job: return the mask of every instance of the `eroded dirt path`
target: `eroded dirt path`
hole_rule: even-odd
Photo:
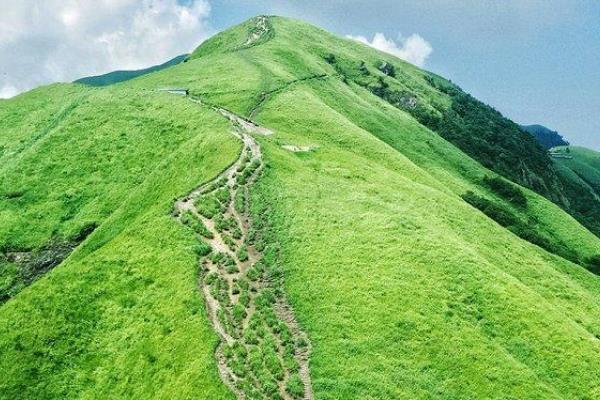
[[[270,135],[271,131],[222,108],[212,107],[232,123],[234,135],[243,142],[243,150],[235,163],[213,180],[199,187],[175,203],[174,217],[197,233],[201,268],[199,288],[204,297],[210,321],[221,340],[215,355],[221,377],[239,399],[314,399],[309,370],[310,343],[300,328],[283,292],[283,279],[279,264],[277,244],[266,242],[261,231],[251,219],[249,189],[260,175],[263,168],[261,149],[253,134]],[[200,99],[191,99],[200,104]]]

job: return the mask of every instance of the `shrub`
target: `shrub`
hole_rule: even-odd
[[[254,266],[248,269],[246,275],[249,280],[253,282],[257,281],[260,278],[261,274],[259,270]]]
[[[84,240],[97,228],[98,224],[95,222],[86,222],[80,229],[78,233],[71,238],[71,240],[78,243],[83,241]]]
[[[212,251],[212,249],[210,245],[209,245],[203,241],[199,241],[199,243],[194,246],[194,251],[198,256],[203,257],[208,256]]]
[[[221,188],[216,191],[215,192],[215,196],[220,203],[224,205],[228,204],[230,200],[230,193],[228,189],[229,188],[223,187],[225,188]]]
[[[331,64],[335,64],[336,62],[336,58],[334,54],[330,53],[326,55],[325,56],[324,58],[327,63]]]
[[[238,190],[236,193],[234,206],[237,212],[241,214],[245,213],[245,195],[243,190]]]
[[[300,348],[306,348],[308,347],[308,343],[306,339],[303,337],[301,337],[297,342],[297,346]]]
[[[245,377],[246,375],[246,370],[245,366],[242,362],[235,360],[231,361],[229,365],[231,369],[237,377]]]
[[[383,61],[379,64],[378,68],[381,72],[388,76],[392,77],[396,77],[396,71],[394,66],[384,61]]]
[[[207,218],[211,219],[220,212],[220,204],[216,198],[212,195],[201,196],[196,202],[195,205],[198,209],[199,213]]]
[[[271,346],[265,348],[265,346],[261,346],[262,350],[263,348],[265,365],[270,372],[274,375],[279,371],[282,367],[276,352],[276,346],[274,350]],[[269,342],[266,339],[264,343]]]
[[[262,366],[262,358],[257,348],[251,348],[248,357],[247,362],[250,368],[254,371],[255,371],[259,370]]]
[[[295,373],[290,376],[286,385],[286,391],[292,396],[297,399],[301,399],[304,395],[304,386],[299,374]]]
[[[238,280],[237,283],[240,288],[244,290],[248,290],[250,285],[249,284],[247,280],[243,278],[242,278]]]
[[[238,225],[234,217],[228,217],[224,219],[224,226],[226,230],[233,230],[238,227]]]
[[[250,301],[250,294],[249,296],[248,292],[244,292],[240,295],[239,299],[239,303],[246,307],[249,305]]]
[[[224,254],[224,256],[222,260],[223,265],[228,266],[234,266],[235,264],[235,260],[228,254]]]
[[[226,178],[222,177],[216,181],[208,185],[207,190],[207,192],[211,192],[214,191],[219,188],[225,186],[227,182]]]
[[[252,331],[247,329],[244,335],[244,341],[248,344],[252,345],[256,345],[259,343],[257,335]]]
[[[588,267],[590,271],[596,274],[600,275],[600,254],[596,254],[596,255],[589,257],[587,261]]]
[[[254,159],[250,164],[248,168],[252,173],[257,170],[260,165],[260,161],[258,159]]]
[[[297,361],[293,356],[287,355],[284,358],[284,365],[287,370],[292,372],[296,372],[298,371],[300,366],[299,365]]]
[[[230,274],[233,274],[239,272],[239,270],[237,266],[235,265],[228,265],[226,268],[226,272]]]
[[[499,177],[493,177],[485,176],[483,179],[483,183],[493,191],[501,197],[520,207],[527,207],[527,199],[523,192],[515,185]]]
[[[205,279],[204,279],[206,284],[210,286],[211,285],[217,280],[217,274],[215,273],[210,273],[206,275]]]
[[[358,71],[363,75],[370,75],[370,74],[365,62],[361,60],[358,66]]]
[[[181,222],[185,225],[189,227],[195,232],[208,239],[211,239],[215,236],[208,229],[201,220],[194,215],[190,210],[186,210],[181,217]]]
[[[233,306],[232,313],[234,321],[238,324],[240,324],[247,315],[245,308],[245,307],[240,304],[235,304],[237,305]]]
[[[221,214],[214,216],[215,228],[217,231],[222,232],[226,230],[230,230],[234,229],[237,225],[236,220],[230,217],[224,218]]]
[[[506,208],[496,204],[489,200],[476,194],[471,191],[466,191],[461,197],[468,203],[482,212],[502,226],[506,227],[517,224],[520,221]]]
[[[231,359],[234,355],[233,349],[232,346],[228,345],[224,345],[226,346],[223,346],[223,354],[227,359]]]
[[[212,254],[211,259],[212,263],[214,264],[218,264],[222,262],[222,261],[226,256],[226,254],[221,252],[216,252]]]
[[[238,359],[243,360],[247,357],[248,353],[245,347],[241,344],[236,342],[233,346],[235,355]]]
[[[551,243],[544,237],[542,236],[536,231],[530,227],[520,225],[522,226],[515,226],[510,228],[511,232],[512,232],[521,238],[531,243],[548,250],[551,251],[552,247]]]
[[[249,256],[248,255],[247,248],[244,244],[238,251],[237,256],[239,260],[239,261],[243,262],[248,260]]]
[[[232,238],[228,235],[224,233],[222,233],[221,236],[224,242],[230,249],[235,250],[236,246],[236,244]]]
[[[245,173],[249,170],[245,169],[243,173],[238,174],[236,178],[236,184],[240,186],[242,186],[246,184],[247,182],[248,174]]]
[[[269,395],[270,399],[271,398],[277,394],[278,388],[276,383],[271,381],[264,381],[266,382],[262,382],[262,386],[265,393]]]

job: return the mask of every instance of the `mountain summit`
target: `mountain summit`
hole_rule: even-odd
[[[600,201],[592,183],[596,155],[580,151],[581,159],[555,160],[528,133],[448,80],[359,43],[338,37],[302,21],[261,15],[212,37],[192,52],[186,62],[100,89],[79,84],[57,84],[39,88],[1,103],[0,110],[0,397],[15,399],[97,398],[310,399],[470,399],[474,398],[593,399],[600,395],[600,279]]]

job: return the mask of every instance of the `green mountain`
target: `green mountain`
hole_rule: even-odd
[[[600,196],[600,153],[586,148],[574,146],[561,146],[553,149],[553,152],[560,153],[568,156],[564,158],[559,158],[555,161],[562,166],[567,168],[577,175],[583,185],[587,185],[596,196]]]
[[[185,54],[184,55],[180,55],[162,64],[138,70],[126,70],[114,71],[106,74],[95,76],[81,78],[73,82],[97,87],[106,86],[136,78],[143,75],[162,70],[169,67],[184,62],[189,55]]]
[[[520,127],[527,132],[534,136],[537,140],[544,148],[549,149],[559,146],[565,146],[570,145],[559,133],[541,125],[533,125],[521,125]]]
[[[0,104],[0,368],[0,399],[38,398],[369,399],[595,399],[600,395],[600,279],[596,274],[600,238],[581,224],[593,227],[597,200],[577,204],[576,196],[592,196],[593,158],[585,158],[585,180],[569,159],[556,159],[518,126],[445,79],[356,42],[343,39],[303,22],[279,17],[257,17],[212,37],[191,54],[188,62],[101,89],[75,84],[49,85],[18,96]],[[189,97],[160,91],[165,87],[189,88]]]

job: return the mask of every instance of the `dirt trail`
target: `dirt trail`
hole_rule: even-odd
[[[330,77],[333,75],[321,74],[313,74],[305,77],[292,80],[285,83],[279,87],[265,92],[261,93],[258,99],[257,103],[248,115],[248,119],[254,119],[259,111],[262,109],[265,104],[272,96],[276,94],[284,91],[293,85],[304,82],[312,80],[325,79]]]
[[[233,134],[243,142],[243,149],[236,162],[210,182],[202,185],[175,203],[174,216],[183,224],[196,231],[200,247],[209,245],[210,251],[203,251],[199,288],[204,297],[209,318],[221,341],[215,355],[221,378],[240,399],[262,399],[281,398],[285,400],[313,399],[309,370],[310,345],[307,337],[301,330],[283,293],[281,277],[276,272],[279,267],[273,257],[264,257],[264,253],[277,247],[264,242],[261,231],[253,228],[250,213],[249,188],[259,177],[263,168],[261,148],[251,134],[270,135],[271,131],[222,108],[211,107],[230,121],[233,127]],[[191,98],[194,102],[202,104],[201,99]]]

